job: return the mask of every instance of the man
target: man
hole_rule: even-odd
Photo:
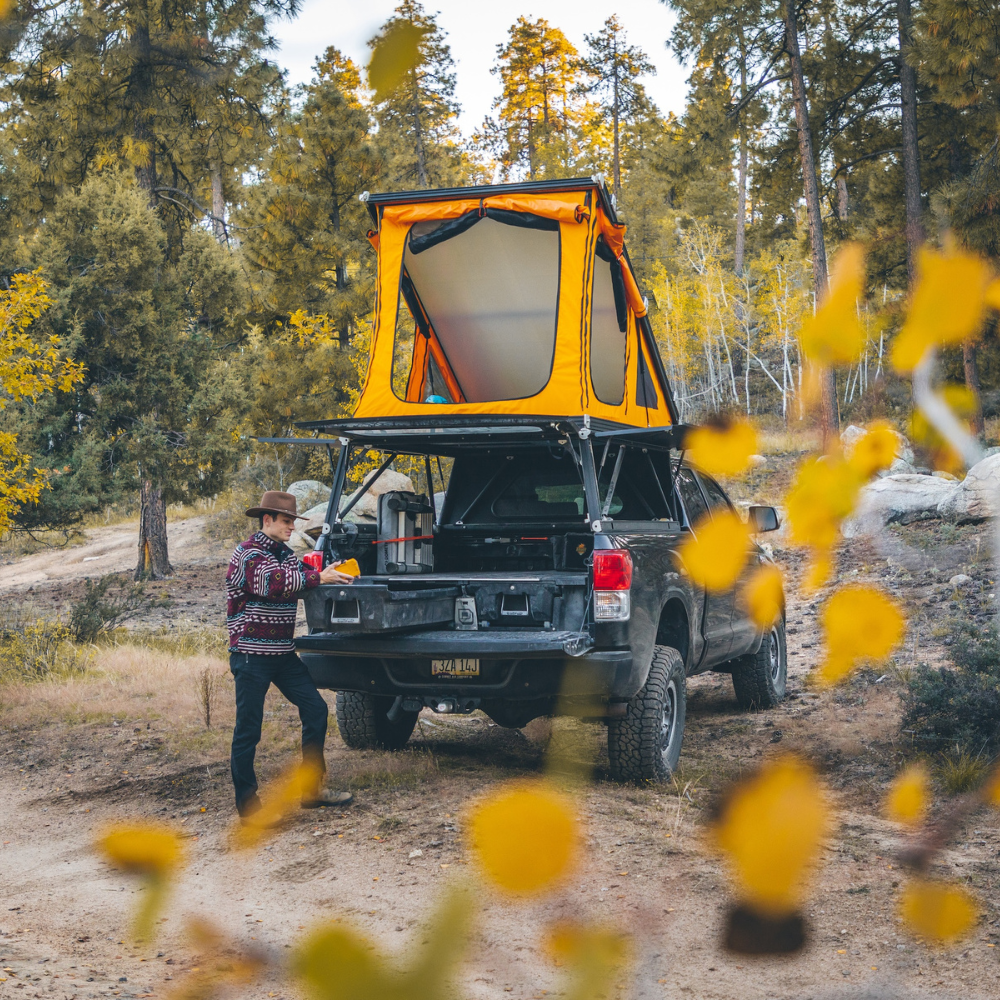
[[[235,548],[227,573],[227,617],[231,671],[235,677],[236,716],[231,755],[231,766],[237,809],[244,822],[261,808],[254,768],[255,751],[261,735],[264,701],[271,682],[298,709],[302,725],[302,760],[316,767],[321,779],[302,799],[303,808],[349,805],[353,797],[347,792],[324,798],[319,790],[325,770],[324,749],[329,709],[294,650],[293,638],[298,600],[303,591],[321,584],[349,584],[354,579],[330,566],[318,572],[301,564],[287,544],[298,517],[293,494],[268,490],[258,506],[247,509],[246,516],[260,518],[260,530]]]

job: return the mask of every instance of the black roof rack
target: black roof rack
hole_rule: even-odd
[[[663,451],[681,448],[687,426],[640,428],[594,418],[515,415],[483,415],[475,416],[442,414],[438,416],[322,420],[296,424],[302,431],[314,431],[317,437],[257,438],[262,443],[287,444],[330,447],[345,442],[403,454],[436,454],[448,456],[471,449],[504,448],[536,448],[547,443],[558,443],[561,438],[591,436],[597,441],[605,440]]]

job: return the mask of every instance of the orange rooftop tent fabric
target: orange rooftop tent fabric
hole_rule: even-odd
[[[358,418],[451,415],[511,414],[558,417],[587,415],[633,426],[650,427],[671,425],[669,388],[646,319],[646,306],[624,251],[624,226],[616,223],[594,180],[568,188],[564,181],[549,189],[510,193],[513,184],[492,195],[489,188],[454,190],[437,199],[426,195],[378,196],[377,229],[368,235],[378,255],[376,306],[367,375],[354,416]]]

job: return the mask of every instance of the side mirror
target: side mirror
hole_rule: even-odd
[[[767,532],[777,530],[780,526],[777,511],[771,506],[750,506],[748,510],[748,522],[751,532],[756,533]]]

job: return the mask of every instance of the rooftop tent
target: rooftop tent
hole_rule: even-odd
[[[376,226],[369,236],[378,253],[377,296],[368,372],[355,418],[497,414],[544,416],[590,416],[633,426],[668,426],[676,420],[672,397],[623,243],[624,232],[603,186],[589,179],[370,196],[368,205]]]

